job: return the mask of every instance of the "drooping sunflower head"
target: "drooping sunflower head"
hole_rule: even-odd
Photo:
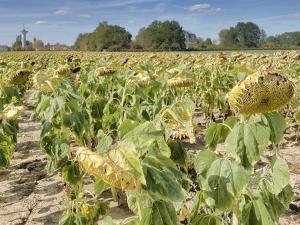
[[[5,66],[8,64],[4,61],[1,61],[0,59],[0,67]]]
[[[71,70],[69,65],[65,64],[66,65],[63,65],[56,69],[55,73],[59,75],[60,76],[65,76],[69,74]]]
[[[30,71],[25,69],[22,69],[17,71],[8,79],[8,83],[10,84],[17,85],[25,83],[29,78],[29,77],[31,73]]]
[[[107,67],[99,67],[95,70],[95,74],[98,76],[108,76],[113,75],[116,71],[117,70]]]
[[[53,70],[48,70],[46,71],[42,70],[35,73],[35,74],[33,78],[33,83],[35,88],[39,91],[46,94],[48,93],[52,93],[53,91],[59,87],[60,83],[61,83],[59,78],[55,76],[55,71]]]
[[[249,115],[259,113],[269,112],[274,111],[282,107],[288,103],[292,98],[294,93],[294,89],[293,82],[289,80],[285,77],[277,73],[268,71],[266,72],[257,72],[253,74],[248,76],[245,80],[241,81],[232,89],[228,95],[228,101],[231,108],[237,113],[244,115]]]
[[[136,75],[127,80],[127,85],[134,85],[145,86],[149,85],[150,81],[152,80],[150,76],[148,75],[150,74],[138,73]],[[154,76],[153,79],[155,79]]]
[[[194,81],[192,79],[183,77],[174,77],[176,78],[172,78],[167,81],[167,82],[170,87],[188,87],[193,85],[194,83]]]

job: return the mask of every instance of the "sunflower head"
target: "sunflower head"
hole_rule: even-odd
[[[245,80],[241,81],[232,89],[228,95],[228,101],[231,108],[237,113],[244,115],[249,115],[259,113],[269,112],[277,110],[285,105],[290,101],[293,96],[294,92],[294,87],[292,82],[285,77],[277,73],[272,72],[268,71],[269,72],[257,72],[253,74],[248,76]]]
[[[10,84],[17,85],[25,83],[29,78],[29,77],[31,73],[29,70],[22,69],[17,71],[9,78],[8,83]]]
[[[4,61],[1,61],[0,59],[0,66],[6,66],[8,64]]]
[[[168,85],[171,87],[188,87],[193,85],[194,83],[194,81],[192,79],[180,77],[174,77],[167,81]]]
[[[95,74],[98,76],[108,76],[113,75],[116,71],[116,70],[111,68],[105,67],[100,67],[95,70]]]
[[[64,65],[60,66],[58,69],[57,68],[55,72],[60,76],[65,76],[69,74],[70,72],[70,66],[66,64],[67,65]]]
[[[140,73],[137,74],[137,75],[129,79],[127,82],[128,85],[134,85],[145,86],[149,85],[150,81],[151,81],[151,77],[147,75]]]
[[[36,73],[35,74],[33,78],[34,87],[39,91],[46,94],[52,93],[56,88],[58,88],[61,83],[59,78],[55,76],[54,75],[54,71],[52,70],[44,71],[42,70]]]

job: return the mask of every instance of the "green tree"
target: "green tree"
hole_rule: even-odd
[[[197,38],[196,49],[201,49],[205,48],[204,43],[204,42],[203,38],[199,37]]]
[[[224,29],[219,32],[220,45],[224,48],[255,48],[260,46],[266,39],[266,33],[261,29],[255,23],[249,22],[243,23],[245,22],[238,22],[235,27],[231,27],[228,29]]]
[[[110,25],[106,22],[101,22],[97,27],[94,32],[90,33],[83,34],[79,34],[79,35],[76,40],[74,46],[75,49],[80,50],[98,50],[103,51],[101,50],[107,49],[113,51],[122,49],[126,49],[130,48],[131,39],[132,35],[122,27],[115,25]]]
[[[274,36],[269,36],[266,41],[266,47],[273,48],[299,48],[300,46],[300,32],[287,32],[282,34]]]
[[[177,21],[170,21],[168,20],[163,22],[159,21],[154,21],[147,27],[140,30],[136,38],[137,42],[145,49],[150,49],[171,50],[181,50],[185,49],[185,37],[184,32],[182,28]]]
[[[237,33],[237,38],[241,47],[245,47],[249,48],[254,47],[258,47],[260,42],[261,36],[261,30],[258,25],[254,24],[256,23],[248,22],[246,23],[240,22],[236,25],[235,29],[236,35]]]
[[[93,39],[92,40],[92,44],[96,49],[97,50],[101,50],[105,49],[114,50],[127,49],[131,46],[130,45],[132,35],[123,28],[119,26],[115,25],[108,25],[107,22],[103,22],[98,24],[98,26],[95,31],[92,35]]]
[[[224,29],[219,32],[220,44],[221,47],[228,48],[236,47],[238,45],[238,41],[236,32],[234,28],[232,27],[229,29]]]
[[[211,38],[207,38],[204,42],[205,47],[207,48],[211,48],[213,46],[213,42],[212,42]]]
[[[91,34],[88,33],[84,34],[81,33],[77,38],[74,44],[74,49],[79,50],[85,50],[83,51],[90,50],[94,50],[96,49],[91,49],[91,45],[90,43],[92,39],[91,38]]]
[[[12,48],[14,51],[18,51],[22,50],[22,46],[21,35],[19,35],[16,37],[16,41],[13,43]]]
[[[266,45],[267,39],[267,35],[264,29],[261,29],[260,42],[260,46],[264,47]]]
[[[148,33],[150,32],[145,28],[141,28],[138,33],[136,37],[136,45],[140,46],[144,49],[150,49],[151,47],[151,39]]]

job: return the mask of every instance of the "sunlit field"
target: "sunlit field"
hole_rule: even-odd
[[[30,52],[0,52],[0,209],[2,221],[10,221],[14,214],[10,214],[25,198],[31,210],[27,220],[28,224],[38,221],[52,221],[61,225],[74,224],[91,225],[98,224],[165,225],[181,224],[204,225],[252,225],[299,224],[299,215],[290,209],[299,209],[300,181],[300,53],[296,51],[154,52],[76,52],[69,51],[55,52],[50,51]]]

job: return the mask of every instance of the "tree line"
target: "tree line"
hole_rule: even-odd
[[[80,33],[73,46],[74,50],[102,51],[139,50],[157,50],[166,51],[187,50],[234,49],[255,49],[259,48],[268,49],[291,49],[300,48],[300,32],[288,32],[273,36],[268,36],[265,31],[256,24],[252,22],[238,22],[235,26],[219,31],[219,41],[214,41],[210,38],[204,39],[184,30],[177,21],[165,20],[167,21],[154,21],[148,26],[140,29],[134,40],[131,34],[124,28],[117,25],[111,25],[106,22],[101,22],[92,33]],[[45,45],[41,40],[34,39],[33,42],[26,43],[28,50],[44,50],[49,49],[49,44]],[[19,35],[12,47],[13,50],[21,50],[21,38]]]
[[[190,49],[194,50],[213,49],[248,49],[263,48],[270,49],[293,48],[300,48],[300,32],[291,32],[273,36],[267,36],[266,32],[253,22],[239,22],[233,27],[219,31],[219,42],[214,41],[210,38],[204,39],[193,34],[185,31],[183,29],[177,21],[168,21],[153,21],[149,26],[141,28],[133,41],[132,39],[132,35],[124,28],[117,25],[110,25],[106,22],[101,22],[92,33],[79,34],[73,47],[77,50],[82,50],[101,51],[106,50],[111,51],[131,49],[134,50],[183,50]]]
[[[250,22],[245,23],[239,22],[235,27],[231,27],[228,29],[224,29],[219,32],[220,47],[225,48],[268,48],[272,49],[285,48],[300,48],[300,32],[287,32],[279,35],[273,36],[267,36],[266,32],[262,29],[260,29],[258,25],[254,23]]]

